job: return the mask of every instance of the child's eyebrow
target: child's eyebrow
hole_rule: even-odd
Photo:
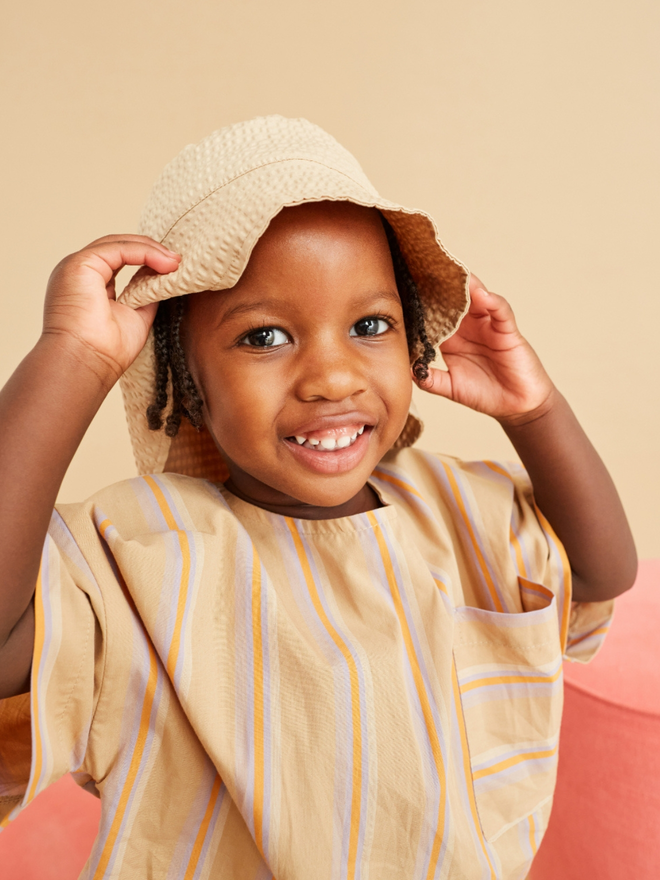
[[[282,302],[280,299],[266,299],[258,301],[240,304],[235,305],[222,315],[222,324],[233,318],[239,317],[255,311],[264,311],[272,313],[276,312],[282,308]],[[356,300],[354,304],[356,308],[362,309],[366,309],[375,303],[385,300],[400,305],[401,301],[398,292],[391,290],[381,290]]]

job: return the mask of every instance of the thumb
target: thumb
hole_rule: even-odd
[[[453,399],[453,390],[451,377],[448,371],[430,367],[427,379],[419,381],[415,379],[416,383],[423,391],[450,399]]]
[[[135,314],[140,316],[144,323],[146,332],[148,331],[154,321],[158,308],[159,302],[151,302],[134,310]]]

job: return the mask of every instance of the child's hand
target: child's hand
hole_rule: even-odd
[[[491,416],[503,423],[520,424],[545,412],[554,398],[555,388],[534,351],[518,330],[511,307],[503,297],[486,291],[481,281],[472,274],[470,280],[471,305],[457,332],[440,346],[448,370],[429,369],[429,379],[420,385],[424,390],[445,397]]]
[[[124,265],[143,265],[145,270],[165,274],[175,271],[181,258],[159,243],[143,235],[106,235],[64,259],[55,268],[49,280],[44,311],[43,336],[58,336],[96,371],[114,382],[129,367],[144,345],[157,309],[156,302],[135,310],[116,301],[115,278]]]

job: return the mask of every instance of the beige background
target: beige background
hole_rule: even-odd
[[[523,329],[574,408],[610,468],[621,491],[642,556],[660,556],[660,408],[658,399],[660,303],[654,262],[658,229],[658,51],[660,5],[654,0],[559,0],[531,3],[527,0],[429,0],[314,3],[309,0],[206,0],[174,3],[128,0],[6,4],[1,32],[3,137],[2,156],[0,378],[3,382],[38,336],[43,293],[49,273],[61,257],[107,232],[133,231],[148,189],[164,165],[185,145],[226,124],[270,112],[307,117],[330,131],[356,155],[384,196],[431,211],[448,246],[495,290],[510,298]],[[70,469],[61,493],[63,501],[82,498],[101,486],[135,473],[117,389],[99,413]],[[428,427],[421,445],[466,457],[511,457],[512,451],[496,423],[428,396],[419,401]]]

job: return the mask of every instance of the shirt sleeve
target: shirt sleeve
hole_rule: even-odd
[[[535,503],[531,482],[523,467],[514,463],[506,464],[487,462],[496,473],[498,468],[513,481],[514,493],[510,530],[510,554],[517,570],[523,610],[533,610],[539,605],[538,586],[543,584],[556,595],[563,657],[568,661],[588,663],[601,648],[613,617],[614,599],[595,602],[572,602],[571,569],[564,547],[549,523]]]
[[[103,670],[102,609],[101,595],[92,573],[72,535],[59,514],[54,511],[45,542],[35,594],[35,630],[30,693],[0,702],[0,829],[9,822],[46,787],[68,772],[80,771],[84,761],[89,733]],[[78,775],[84,781],[84,771]]]

